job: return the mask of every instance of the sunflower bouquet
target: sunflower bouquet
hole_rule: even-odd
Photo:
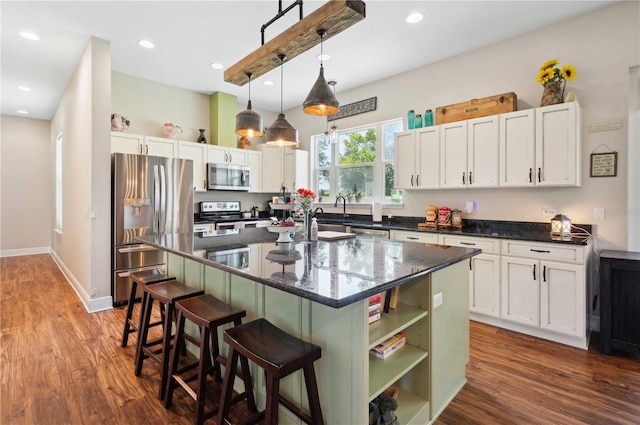
[[[559,69],[556,65],[559,63],[558,59],[551,59],[544,63],[540,69],[536,79],[540,84],[544,85],[547,83],[555,81],[571,81],[577,76],[575,67],[571,65],[566,65]]]

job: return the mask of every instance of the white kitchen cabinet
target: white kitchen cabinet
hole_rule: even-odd
[[[156,156],[173,158],[177,157],[178,143],[176,140],[149,136],[145,136],[118,132],[111,132],[111,153],[118,153],[134,154]]]
[[[536,186],[581,186],[581,149],[580,132],[581,110],[578,102],[569,102],[560,104],[537,108],[535,120],[536,132]]]
[[[440,125],[440,188],[458,188],[473,187],[482,188],[498,186],[498,115]]]
[[[410,231],[406,231],[390,230],[390,239],[397,240],[418,242],[434,244],[438,244],[439,242],[438,233],[431,233]]]
[[[248,165],[248,150],[238,149],[215,145],[208,145],[207,156],[207,162],[211,163],[220,164],[243,165]]]
[[[502,317],[506,320],[531,326],[548,332],[549,339],[565,342],[561,339],[554,339],[552,335],[566,335],[577,338],[568,342],[578,346],[586,346],[587,342],[586,328],[587,300],[587,278],[588,252],[587,247],[567,244],[551,244],[504,240],[502,244]]]
[[[288,192],[301,187],[309,188],[309,152],[300,150],[275,146],[261,145],[263,178],[262,181],[262,191],[266,193],[279,193],[283,185]]]
[[[178,144],[177,140],[149,136],[145,136],[144,141],[145,146],[143,148],[142,154],[153,156],[176,158],[178,154]]]
[[[498,318],[500,317],[501,305],[500,248],[501,244],[499,239],[441,234],[439,240],[441,245],[456,246],[481,249],[483,253],[469,259],[469,304],[470,312]]]
[[[396,165],[394,169],[394,184],[397,189],[433,189],[439,187],[439,172],[440,126],[431,126],[424,128],[395,133],[395,151]]]
[[[178,157],[182,159],[189,159],[193,161],[193,180],[194,190],[197,191],[202,192],[207,190],[206,162],[207,154],[207,144],[197,143],[185,141],[178,141]]]
[[[251,150],[247,151],[248,155],[248,163],[250,170],[250,187],[249,192],[259,193],[262,192],[262,153],[258,151]]]
[[[117,132],[111,131],[111,153],[137,154],[141,154],[142,150],[142,146],[144,146],[144,136],[140,135]]]
[[[519,111],[499,115],[500,165],[500,176],[499,185],[503,187],[530,187],[535,185],[536,178],[535,151],[535,109]]]

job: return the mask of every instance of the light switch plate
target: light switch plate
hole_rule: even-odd
[[[443,295],[442,293],[438,293],[433,296],[433,307],[436,308],[442,305],[443,301]]]

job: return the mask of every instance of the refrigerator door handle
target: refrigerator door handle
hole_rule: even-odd
[[[160,193],[161,189],[160,184],[158,165],[154,165],[154,210],[153,221],[152,225],[153,233],[158,233],[158,229],[159,225],[158,223],[159,215]]]
[[[124,248],[120,248],[118,249],[118,253],[132,253],[136,252],[153,251],[157,250],[158,249],[149,245],[143,244]]]
[[[166,180],[166,171],[164,165],[160,165],[160,188],[161,186],[160,195],[160,205],[159,209],[160,213],[158,233],[166,233],[167,210],[166,201],[166,193],[167,189]]]

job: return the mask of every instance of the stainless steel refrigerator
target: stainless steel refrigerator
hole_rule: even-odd
[[[112,158],[112,293],[114,306],[128,302],[131,289],[130,273],[156,267],[164,269],[165,252],[135,241],[134,237],[155,234],[188,233],[193,232],[193,161],[189,160],[141,155],[114,153]]]

